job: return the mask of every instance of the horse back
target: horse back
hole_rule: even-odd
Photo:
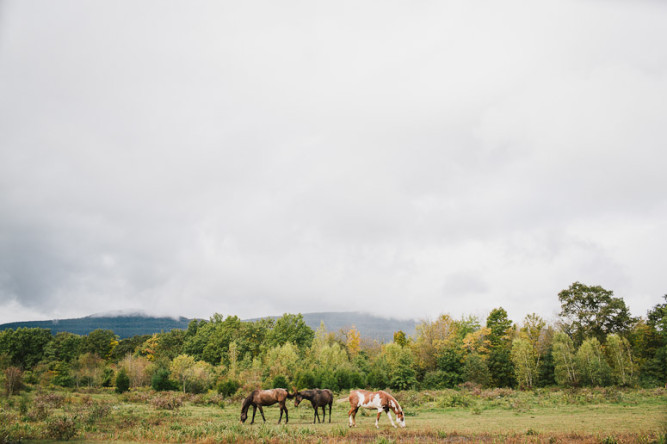
[[[277,402],[284,402],[287,397],[287,392],[285,389],[277,388],[278,389],[263,390],[259,391],[256,395],[256,400],[262,405],[271,405]]]

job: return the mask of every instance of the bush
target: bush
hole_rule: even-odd
[[[67,416],[58,416],[49,419],[47,422],[47,434],[49,438],[57,440],[68,440],[77,435],[77,425],[74,418]]]
[[[177,384],[169,378],[170,374],[169,370],[165,368],[159,368],[153,375],[151,379],[151,387],[156,391],[162,391],[177,390]]]
[[[425,375],[422,382],[422,388],[430,389],[434,389],[455,388],[461,381],[461,376],[457,373],[440,370],[427,372]]]
[[[150,402],[153,407],[157,409],[166,410],[176,410],[182,406],[183,402],[181,397],[179,396],[167,394],[161,394],[152,398]]]
[[[112,385],[113,377],[114,373],[112,369],[108,367],[105,367],[103,371],[101,383],[102,387],[111,387]]]
[[[272,387],[275,388],[288,388],[288,383],[286,379],[283,375],[276,375],[273,379],[272,383]]]
[[[5,379],[5,393],[8,397],[19,393],[22,387],[23,372],[19,368],[15,367],[9,367],[4,371]]]
[[[225,397],[229,397],[233,396],[237,392],[240,387],[240,383],[238,381],[230,379],[226,379],[219,382],[217,388],[218,393]]]
[[[123,367],[118,373],[116,377],[116,387],[115,391],[120,394],[125,392],[129,390],[130,382],[129,376]]]
[[[439,398],[437,402],[439,407],[443,408],[452,407],[469,407],[472,403],[471,398],[464,393],[455,391],[447,391]]]
[[[310,371],[306,371],[304,372],[300,372],[296,374],[295,381],[295,385],[298,390],[307,389],[313,389],[317,387],[314,374]]]

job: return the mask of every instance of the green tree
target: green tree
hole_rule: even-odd
[[[298,350],[296,346],[288,342],[280,346],[276,346],[272,348],[267,352],[265,360],[265,368],[268,369],[268,379],[273,380],[279,375],[287,379],[287,382],[294,381],[299,364],[299,359]],[[286,384],[283,388],[287,388]]]
[[[393,341],[402,347],[405,347],[407,344],[407,337],[405,333],[401,330],[394,332],[393,337]]]
[[[648,355],[642,370],[645,379],[662,385],[665,381],[667,373],[667,295],[664,296],[665,303],[658,304],[649,310],[646,323],[647,327],[647,353]]]
[[[52,340],[52,336],[49,329],[20,327],[15,330],[9,329],[0,332],[0,355],[6,355],[9,359],[11,365],[24,370],[33,368],[39,362],[44,358],[44,354],[46,347]]]
[[[296,345],[298,348],[303,349],[310,347],[313,341],[315,334],[313,330],[306,324],[301,314],[294,315],[286,313],[275,321],[275,325],[268,333],[266,337],[266,344],[270,347],[280,346],[288,342]]]
[[[468,354],[464,359],[463,370],[462,375],[465,381],[477,384],[483,387],[487,387],[491,381],[491,377],[485,358],[479,353],[474,352]]]
[[[176,388],[176,384],[170,379],[170,373],[168,369],[162,367],[157,369],[151,378],[151,386],[153,390],[158,391],[164,391],[173,390]]]
[[[72,387],[75,385],[75,381],[72,375],[71,367],[69,363],[61,361],[57,361],[53,366],[53,378],[52,382],[56,385],[64,387]]]
[[[96,354],[103,359],[107,359],[111,358],[114,350],[118,344],[118,338],[112,330],[96,329],[88,334],[85,338],[82,348],[82,352],[87,352]]]
[[[383,346],[382,353],[384,356],[387,367],[391,370],[388,373],[389,380],[388,381],[389,387],[396,390],[405,390],[413,388],[417,382],[414,366],[415,365],[413,356],[410,350],[392,342]]]
[[[116,378],[116,387],[115,392],[121,394],[128,391],[130,386],[130,379],[125,369],[121,368],[119,372],[117,373]]]
[[[438,358],[445,349],[449,349],[456,348],[460,343],[462,339],[459,333],[459,326],[455,320],[447,314],[440,315],[434,322],[425,321],[417,325],[417,337],[415,341],[411,346],[417,366],[421,374],[437,369]]]
[[[59,361],[72,362],[80,355],[85,338],[84,337],[67,332],[58,332],[46,346],[44,352],[44,359],[48,361]]]
[[[557,332],[554,337],[553,343],[552,354],[554,362],[554,375],[556,383],[562,386],[574,386],[578,384],[579,379],[575,362],[575,348],[572,340],[565,332]]]
[[[593,337],[585,340],[575,354],[575,363],[583,385],[596,386],[604,386],[608,384],[610,373],[610,369],[604,357],[601,345],[597,338]]]
[[[149,338],[151,338],[151,335],[137,335],[132,337],[119,340],[117,345],[113,349],[111,356],[114,361],[117,361],[123,358],[129,354],[134,354],[135,352],[140,351],[142,347]]]
[[[597,338],[599,342],[603,342],[608,334],[612,333],[627,334],[636,320],[631,317],[628,308],[622,298],[613,297],[613,292],[605,289],[600,286],[589,286],[576,281],[567,289],[561,291],[558,295],[561,306],[561,316],[564,330],[571,335],[576,345],[582,344],[585,339],[592,337]]]
[[[172,375],[174,379],[178,381],[181,385],[184,394],[186,391],[188,382],[191,380],[195,363],[196,362],[194,357],[187,355],[178,355],[172,362],[170,369]]]
[[[633,361],[631,349],[630,345],[627,339],[623,338],[616,334],[611,334],[607,336],[606,347],[606,352],[611,371],[612,380],[616,385],[623,386],[628,386],[634,384],[635,380],[635,365]]]
[[[507,313],[502,307],[492,310],[487,319],[486,326],[490,331],[488,338],[490,345],[490,350],[487,361],[488,367],[491,377],[491,381],[494,386],[501,387],[512,387],[515,383],[513,366],[511,358],[512,335],[513,333],[512,322],[508,317]]]
[[[84,353],[77,358],[74,362],[75,370],[75,378],[77,387],[82,384],[91,387],[100,383],[104,367],[104,362],[100,357],[95,354],[89,353]]]
[[[533,388],[538,372],[538,362],[535,349],[528,339],[518,338],[513,341],[511,353],[511,357],[514,367],[517,383],[518,381],[520,388],[529,389]]]
[[[182,352],[182,349],[185,339],[186,332],[183,330],[176,329],[158,334],[157,338],[158,340],[154,351],[155,359],[165,359],[172,360]]]

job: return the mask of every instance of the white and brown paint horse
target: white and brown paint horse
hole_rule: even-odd
[[[377,409],[377,415],[375,423],[376,428],[379,428],[378,422],[382,412],[386,413],[393,427],[397,427],[393,420],[389,411],[392,410],[396,416],[397,421],[400,427],[405,427],[405,420],[403,411],[397,400],[391,395],[383,391],[374,392],[363,390],[352,390],[349,396],[350,408],[348,414],[350,427],[356,426],[355,416],[360,407],[371,409]]]
[[[241,421],[243,424],[246,420],[249,407],[253,406],[253,412],[251,424],[253,425],[257,408],[259,408],[262,418],[266,422],[262,407],[263,406],[269,406],[278,403],[280,407],[280,417],[278,423],[279,425],[283,415],[283,411],[285,412],[286,424],[288,423],[288,411],[286,407],[286,399],[288,398],[292,399],[293,395],[288,393],[287,390],[280,388],[265,390],[255,390],[243,401],[241,413]]]

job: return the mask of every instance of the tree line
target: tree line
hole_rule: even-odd
[[[120,339],[112,331],[100,329],[83,336],[62,332],[53,335],[47,328],[19,328],[0,332],[0,368],[6,394],[17,393],[23,386],[114,387],[120,392],[137,387],[200,393],[213,389],[229,397],[242,388],[329,388],[335,391],[362,387],[399,390],[453,388],[465,383],[487,387],[513,387],[525,389],[548,386],[653,386],[665,384],[667,376],[667,295],[643,317],[632,317],[624,301],[609,290],[576,282],[558,294],[561,310],[558,320],[552,325],[536,314],[527,315],[520,323],[513,322],[502,307],[493,309],[484,321],[471,315],[456,319],[447,314],[419,323],[414,337],[396,330],[392,342],[384,343],[363,339],[355,327],[330,333],[322,323],[316,331],[307,326],[300,314],[286,314],[279,318],[245,322],[234,316],[213,315],[209,320],[192,320],[186,329]]]

